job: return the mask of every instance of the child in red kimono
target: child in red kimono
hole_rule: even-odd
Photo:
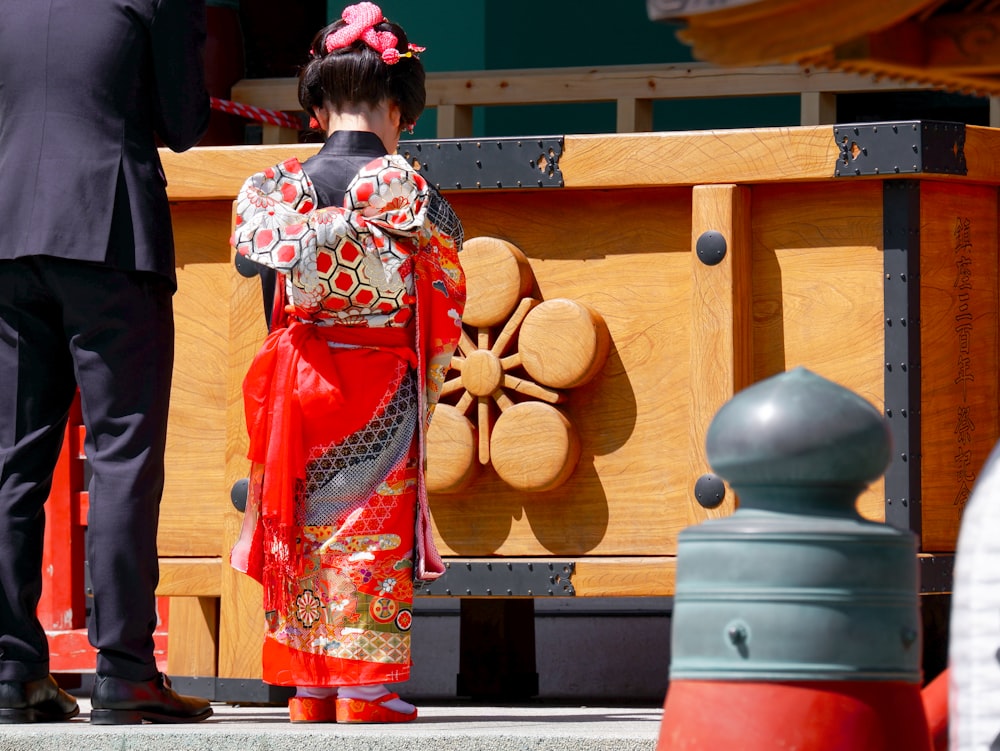
[[[444,571],[431,536],[424,479],[426,430],[461,330],[466,283],[458,260],[461,226],[447,202],[395,151],[401,131],[411,126],[424,107],[424,71],[402,29],[385,21],[376,5],[364,3],[346,8],[342,18],[319,33],[300,79],[300,100],[328,136],[320,152],[302,164],[293,159],[250,177],[239,194],[234,242],[238,252],[278,273],[272,329],[245,378],[244,394],[252,470],[244,530],[232,554],[232,565],[263,583],[267,631],[263,651],[264,681],[298,689],[289,704],[291,721],[398,722],[415,719],[417,710],[385,686],[409,679],[413,581],[434,579]]]

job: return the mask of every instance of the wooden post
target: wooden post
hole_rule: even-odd
[[[473,107],[451,104],[442,104],[437,107],[437,138],[452,138],[471,137],[473,132]]]
[[[800,125],[815,125],[832,124],[837,121],[837,109],[836,94],[831,92],[802,92],[800,96]]]
[[[169,627],[167,633],[167,670],[173,676],[215,677],[217,668],[221,560],[217,557],[180,557],[176,558],[159,558],[160,579],[157,589],[158,597],[169,597]]]
[[[618,133],[635,132],[652,132],[653,125],[652,100],[629,97],[624,97],[617,100],[616,105],[617,116],[616,121],[616,129]]]
[[[268,125],[262,125],[262,144],[268,145],[294,143],[298,143],[299,139],[299,134],[297,130],[278,126]]]
[[[701,185],[692,189],[692,289],[691,306],[692,324],[690,357],[691,379],[691,483],[710,471],[705,454],[705,438],[709,424],[720,407],[736,393],[751,382],[753,369],[752,350],[752,243],[750,223],[750,192],[748,188],[734,185]],[[698,240],[707,232],[719,232],[726,243],[724,258],[713,265],[706,264],[697,253]],[[734,508],[733,496],[729,491],[723,506],[710,515],[728,515]],[[691,497],[691,523],[705,519],[705,512]]]
[[[261,649],[265,628],[260,585],[228,566],[228,551],[239,536],[243,515],[230,504],[224,514],[224,547],[221,577],[221,601],[218,668],[219,678],[261,678]],[[247,433],[244,420],[242,398],[242,379],[267,333],[261,302],[261,286],[259,278],[244,278],[232,270],[229,329],[229,359],[227,393],[226,483],[229,488],[238,480],[247,477],[250,465],[247,457]]]

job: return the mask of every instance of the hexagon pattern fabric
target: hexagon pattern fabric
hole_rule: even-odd
[[[323,325],[405,326],[412,316],[413,287],[408,264],[410,246],[398,241],[427,231],[425,222],[429,199],[427,182],[401,156],[393,155],[371,162],[356,175],[345,197],[345,206],[313,210],[316,201],[313,186],[295,158],[250,177],[239,194],[234,244],[238,252],[259,263],[286,274],[286,294],[298,318]]]

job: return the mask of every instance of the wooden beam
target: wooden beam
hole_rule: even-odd
[[[640,185],[687,185],[742,181],[766,182],[787,180],[832,179],[839,150],[829,126],[798,128],[738,129],[676,133],[650,133],[566,136],[560,165],[567,187],[628,187]],[[301,144],[288,146],[220,147],[195,148],[179,155],[162,148],[160,154],[168,180],[168,195],[172,201],[233,200],[248,175],[296,155],[302,161],[319,149],[319,144]],[[636,154],[643,154],[643,170],[634,169]]]
[[[795,65],[773,65],[750,68],[727,68],[700,63],[631,66],[609,66],[594,68],[567,68],[444,73],[428,76],[428,107],[451,103],[477,106],[605,101],[616,101],[629,98],[641,99],[702,98],[797,94],[803,91],[846,91],[893,90],[915,86],[823,70],[805,70]]]
[[[159,558],[160,580],[156,590],[157,596],[216,597],[221,596],[221,581],[222,563],[221,558]]]
[[[576,561],[575,573],[571,580],[578,596],[604,597],[609,596],[672,596],[675,591],[676,557],[671,556],[653,557],[588,557]]]
[[[171,201],[182,201],[231,200],[236,197],[245,180],[255,172],[270,167],[291,157],[296,157],[302,161],[318,151],[321,144],[297,144],[282,146],[197,147],[179,154],[162,147],[159,152],[168,180],[167,192]]]
[[[567,188],[607,188],[645,186],[685,186],[730,183],[763,183],[835,179],[834,171],[840,152],[829,125],[782,128],[742,129],[685,132],[566,136],[559,165]],[[291,146],[195,148],[179,155],[162,148],[160,153],[168,179],[168,195],[172,201],[232,200],[249,174],[295,156],[303,160],[319,149],[318,144],[300,144]],[[1000,181],[1000,161],[992,129],[975,126],[966,126],[967,176],[934,175],[936,180]],[[642,155],[642,170],[635,169],[637,155]]]
[[[918,88],[913,84],[888,81],[834,71],[803,69],[796,65],[773,65],[748,68],[726,68],[704,63],[500,70],[432,73],[427,76],[427,107],[481,106],[604,101],[775,95],[793,95],[805,91],[829,91],[850,92]],[[298,111],[297,80],[293,78],[242,79],[232,87],[234,101],[280,111]]]
[[[631,187],[641,185],[687,185],[739,182],[764,182],[809,179],[832,179],[839,150],[829,126],[816,127],[705,131],[668,134],[622,134],[615,136],[567,136],[560,164],[566,187]],[[636,169],[637,155],[641,155],[642,170]]]

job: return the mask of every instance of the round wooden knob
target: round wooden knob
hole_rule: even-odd
[[[475,456],[477,444],[474,427],[470,421],[452,405],[439,403],[435,408],[427,434],[427,460],[426,485],[429,492],[438,493],[455,493],[466,487],[473,477],[476,464]]]
[[[490,447],[492,465],[502,480],[515,489],[534,492],[550,490],[563,484],[574,471],[580,456],[579,439],[571,423],[558,409],[546,403],[533,401],[517,404],[505,410],[497,420],[492,432]]]
[[[606,324],[600,315],[583,303],[568,299],[555,298],[539,304],[528,313],[520,328],[519,349],[523,366],[536,381],[554,388],[572,388],[587,382],[599,372],[606,360],[610,345],[610,337]]]
[[[503,377],[503,369],[499,358],[488,350],[476,350],[468,355],[461,369],[462,385],[468,392],[476,396],[488,396],[499,388]]]
[[[516,246],[499,238],[487,237],[475,237],[464,242],[461,258],[467,286],[467,301],[463,315],[463,323],[469,326],[487,328],[505,321],[521,299],[530,292],[533,282],[533,277],[526,257]]]

